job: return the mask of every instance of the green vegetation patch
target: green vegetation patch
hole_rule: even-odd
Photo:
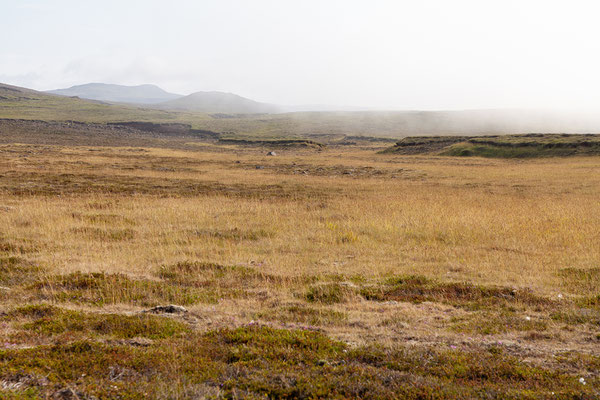
[[[174,264],[161,266],[158,271],[157,275],[170,283],[185,287],[208,288],[221,288],[238,289],[242,295],[242,288],[244,287],[267,283],[274,284],[279,284],[288,280],[280,276],[262,273],[250,267],[233,265],[223,265],[214,263],[197,261],[184,261]]]
[[[585,269],[577,268],[564,268],[557,273],[562,280],[563,287],[570,292],[574,294],[585,295],[594,294],[600,292],[600,268],[589,268]]]
[[[239,241],[249,240],[250,241],[256,241],[263,238],[270,238],[275,235],[271,232],[263,229],[251,230],[244,230],[237,228],[233,228],[231,229],[222,230],[214,229],[194,229],[187,231],[190,235],[202,237],[207,237],[226,240]]]
[[[551,319],[569,325],[576,325],[589,324],[600,328],[600,308],[574,307],[571,309],[555,312],[550,315]]]
[[[600,135],[586,134],[523,134],[521,135],[468,136],[430,136],[408,137],[399,141],[393,146],[380,152],[390,154],[436,154],[448,156],[468,157],[472,156],[494,158],[525,158],[548,157],[560,157],[578,155],[600,155]]]
[[[467,157],[504,158],[528,158],[551,157],[562,157],[576,155],[581,153],[578,148],[552,147],[547,147],[542,145],[532,146],[527,145],[510,147],[487,144],[459,143],[451,146],[440,153],[440,155],[450,156]],[[600,155],[600,142],[598,146],[595,150]]]
[[[5,238],[0,237],[0,252],[16,254],[21,255],[38,251],[37,247],[28,241],[26,240],[11,239]]]
[[[89,313],[62,309],[58,307],[43,305],[30,305],[18,308],[8,313],[4,318],[11,320],[25,318],[29,321],[21,324],[21,328],[39,335],[50,336],[68,333],[76,333],[90,335],[96,334],[112,336],[118,338],[125,338],[144,337],[152,339],[160,339],[172,336],[179,333],[188,332],[189,328],[184,323],[168,318],[145,314],[132,315]]]
[[[39,266],[19,256],[0,256],[0,286],[13,286],[29,282],[36,279],[41,274],[42,270]]]
[[[193,288],[175,285],[166,282],[140,279],[132,279],[123,274],[93,273],[85,273],[78,272],[66,275],[57,275],[44,278],[27,287],[39,299],[63,302],[86,303],[98,306],[124,303],[147,307],[170,303],[182,305],[187,305],[199,303],[216,303],[220,297],[226,293],[218,293],[211,288]]]
[[[84,236],[91,239],[101,241],[126,241],[134,239],[135,235],[135,231],[129,228],[121,229],[116,228],[110,229],[106,229],[94,227],[89,227],[80,227],[74,228],[70,231],[75,234]]]
[[[260,198],[322,200],[326,199],[340,190],[333,188],[326,192],[319,188],[306,184],[283,182],[272,184],[228,183],[213,181],[201,181],[197,179],[183,179],[160,177],[117,175],[101,175],[89,173],[59,173],[12,170],[0,175],[0,191],[17,196],[61,196],[75,194],[101,193],[106,194],[133,195],[146,194],[170,197],[175,196],[190,197],[207,195],[211,196],[218,195],[234,198],[246,198],[255,199]],[[0,240],[0,251],[2,249]]]
[[[76,214],[72,214],[73,218],[91,223],[92,224],[103,224],[107,225],[122,224],[132,225],[134,222],[130,219],[124,216],[117,214],[102,214],[98,213],[88,214]]]
[[[347,313],[327,308],[317,308],[299,304],[294,304],[282,307],[259,312],[254,315],[256,319],[271,321],[278,321],[286,323],[291,322],[320,326],[323,325],[339,325],[346,321],[348,317]]]
[[[509,312],[505,311],[498,313],[486,312],[480,313],[478,312],[466,318],[461,318],[454,321],[451,329],[458,332],[484,334],[498,334],[512,332],[538,332],[545,331],[548,326],[546,321],[540,320],[521,313]]]
[[[439,302],[472,309],[482,308],[501,305],[512,306],[520,304],[541,307],[552,307],[555,303],[548,299],[536,296],[527,290],[518,290],[506,287],[480,286],[465,282],[441,282],[416,275],[390,277],[381,284],[363,287],[360,292],[362,296],[368,300],[377,301],[400,301],[418,303],[426,301]]]
[[[41,398],[48,397],[67,386],[84,397],[141,399],[165,397],[164,382],[168,382],[172,394],[174,390],[185,398],[209,389],[213,395],[228,398],[310,399],[314,398],[411,399],[517,398],[544,399],[552,393],[558,398],[594,398],[599,380],[591,378],[584,385],[579,382],[579,376],[567,374],[566,369],[553,370],[531,366],[505,354],[501,348],[466,351],[451,349],[370,346],[353,348],[313,331],[273,329],[256,325],[234,329],[223,329],[202,334],[189,332],[183,337],[172,336],[143,348],[86,341],[79,341],[31,348],[0,351],[0,379],[7,381],[19,376],[43,376],[46,380],[30,383]],[[566,357],[564,362],[582,362],[592,367],[594,360],[569,361]]]
[[[330,283],[318,284],[309,287],[303,296],[307,301],[317,303],[327,304],[344,303],[349,301],[358,297],[357,294],[358,290],[352,285],[341,282],[334,282]]]

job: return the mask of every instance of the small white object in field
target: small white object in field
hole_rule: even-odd
[[[267,153],[267,156],[276,156],[276,153],[273,151],[271,151]]]
[[[527,316],[524,318],[528,321],[532,320],[531,319],[531,317]]]
[[[560,300],[561,298],[562,300],[563,296],[562,294],[558,294],[557,296]]]
[[[584,378],[582,376],[579,380],[580,383],[584,385],[586,384],[586,382]]]

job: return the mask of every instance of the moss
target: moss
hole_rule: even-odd
[[[34,388],[27,388],[23,390],[4,390],[0,389],[0,398],[6,400],[29,400],[40,399],[44,398],[39,394],[39,391]]]

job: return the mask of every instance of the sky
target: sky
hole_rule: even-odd
[[[212,90],[231,92],[263,102],[287,105],[319,104],[394,109],[554,108],[600,110],[600,1],[508,0],[363,0],[138,0],[0,0],[2,31],[0,38],[0,82],[42,90],[56,89],[92,82],[132,85],[151,83],[178,94]]]

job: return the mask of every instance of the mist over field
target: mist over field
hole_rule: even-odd
[[[600,66],[597,37],[600,29],[595,22],[595,3],[580,0],[567,4],[561,1],[525,1],[485,2],[461,0],[452,3],[430,0],[416,2],[377,0],[367,4],[363,1],[287,2],[264,0],[249,3],[237,0],[181,1],[175,5],[157,1],[129,1],[125,3],[111,0],[96,4],[65,0],[55,1],[26,0],[3,3],[4,29],[11,33],[11,39],[0,42],[0,82],[42,90],[51,90],[94,82],[130,85],[155,84],[169,92],[187,95],[199,91],[217,91],[234,93],[260,102],[286,106],[325,105],[330,109],[348,107],[388,110],[538,109],[598,111],[600,81],[597,72]]]
[[[295,2],[287,3],[265,0],[249,3],[238,1],[178,2],[176,6],[157,1],[131,1],[124,4],[113,0],[97,4],[84,4],[71,0],[52,2],[31,0],[1,4],[6,28],[14,39],[0,42],[0,82],[53,93],[105,101],[145,104],[167,103],[156,107],[171,110],[230,113],[363,112],[355,118],[314,114],[315,119],[334,120],[338,130],[359,120],[401,125],[405,134],[568,132],[600,132],[600,90],[598,38],[600,30],[593,19],[595,5],[579,0],[568,6],[562,2],[514,1],[484,3],[470,0],[449,3],[430,0],[416,3],[376,0],[367,5],[361,1]],[[144,88],[148,93],[125,91],[108,95],[106,89],[88,87],[91,82]],[[364,111],[441,111],[398,119],[394,114]],[[299,123],[305,116],[291,117]],[[158,86],[154,93],[147,91],[154,85]],[[366,128],[365,133],[378,133]]]

